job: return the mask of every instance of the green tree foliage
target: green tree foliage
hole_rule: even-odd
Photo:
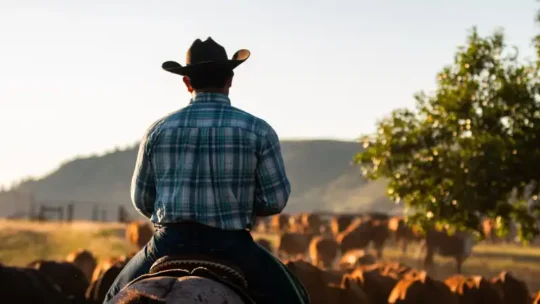
[[[537,64],[540,65],[540,34],[539,34],[535,36],[534,41],[536,47],[537,55],[537,60],[538,58]],[[536,22],[539,26],[540,24],[540,9],[537,13],[536,18]]]
[[[499,231],[501,235],[507,232],[510,220],[518,223],[518,232],[522,240],[529,240],[538,234],[535,217],[530,202],[539,197],[534,196],[528,201],[523,192],[527,185],[533,185],[532,193],[538,193],[540,178],[540,89],[537,63],[522,63],[518,58],[516,49],[508,50],[504,42],[504,35],[500,31],[482,38],[474,27],[465,46],[458,48],[453,64],[445,67],[437,76],[438,83],[434,94],[420,93],[416,95],[416,110],[398,109],[378,123],[377,134],[361,137],[364,150],[355,157],[356,164],[361,165],[364,175],[371,180],[382,178],[388,179],[387,193],[393,200],[402,201],[412,212],[407,220],[426,229],[435,225],[442,225],[451,231],[464,230],[480,232],[480,220],[486,216],[497,220],[501,225]],[[509,201],[512,193],[518,200]]]

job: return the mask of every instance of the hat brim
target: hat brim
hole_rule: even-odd
[[[183,76],[187,76],[195,70],[212,66],[229,68],[233,70],[248,59],[250,56],[250,51],[246,49],[242,49],[237,51],[230,60],[216,61],[211,61],[201,62],[194,64],[183,66],[178,63],[174,61],[167,61],[162,64],[162,68],[166,71]]]

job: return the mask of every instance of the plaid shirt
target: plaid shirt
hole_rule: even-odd
[[[214,93],[199,93],[192,98],[189,105],[155,122],[148,130],[141,142],[131,187],[131,199],[136,209],[154,223],[161,224],[185,221],[194,221],[210,226],[228,230],[239,230],[252,228],[254,216],[267,216],[280,213],[286,205],[291,189],[285,170],[278,136],[270,125],[261,119],[231,106],[229,98],[225,95]]]

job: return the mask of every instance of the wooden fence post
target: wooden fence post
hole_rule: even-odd
[[[71,202],[67,205],[67,216],[66,221],[70,223],[73,221],[74,208],[74,204],[75,203]]]
[[[98,208],[94,203],[92,213],[92,221],[98,221]]]
[[[44,206],[40,204],[39,207],[39,212],[37,218],[38,221],[45,221],[45,210]]]
[[[129,222],[129,217],[127,212],[124,206],[119,206],[118,209],[118,221],[121,223],[125,223]]]
[[[30,203],[29,216],[28,216],[30,221],[32,221],[36,220],[37,217],[36,212],[36,206],[35,197],[32,195],[30,199]]]

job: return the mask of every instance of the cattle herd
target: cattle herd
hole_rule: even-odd
[[[375,257],[379,260],[383,258],[383,251],[386,243],[391,239],[400,245],[403,253],[407,252],[408,245],[412,242],[421,243],[425,252],[424,261],[424,267],[432,267],[435,253],[455,259],[457,272],[461,273],[462,264],[472,252],[475,237],[471,234],[459,232],[449,236],[444,230],[430,230],[424,236],[418,231],[406,225],[404,218],[399,216],[391,217],[386,214],[379,213],[338,215],[326,219],[318,214],[308,213],[293,216],[282,214],[267,218],[259,219],[256,230],[260,232],[270,232],[279,234],[279,244],[276,253],[280,259],[286,259],[306,257],[312,260],[314,265],[327,267],[342,254],[341,265],[352,258],[350,253],[364,254],[363,250],[371,244],[375,251]]]
[[[524,282],[510,273],[504,271],[492,278],[461,275],[462,264],[472,252],[474,240],[471,235],[458,233],[450,236],[441,230],[428,231],[425,237],[406,225],[402,217],[391,217],[385,214],[372,213],[368,214],[339,215],[328,218],[318,214],[278,215],[267,218],[258,218],[255,233],[257,242],[278,257],[298,277],[305,287],[313,304],[324,303],[370,303],[374,304],[399,303],[499,303],[504,304],[540,303],[540,294],[529,290]],[[71,253],[63,261],[41,260],[33,261],[25,267],[13,267],[0,264],[0,293],[3,299],[11,299],[5,303],[103,303],[105,295],[115,278],[133,255],[106,258],[100,261],[88,250],[80,249]],[[456,274],[439,281],[431,277],[424,271],[396,262],[383,262],[385,244],[390,240],[399,244],[404,253],[411,242],[418,242],[424,254],[423,262],[426,269],[433,266],[434,254],[453,257],[456,262]],[[126,229],[127,240],[140,248],[151,238],[152,231],[147,222],[132,222]],[[275,246],[269,239],[259,235],[277,235],[279,240]],[[371,243],[375,254],[370,254],[366,249]]]

